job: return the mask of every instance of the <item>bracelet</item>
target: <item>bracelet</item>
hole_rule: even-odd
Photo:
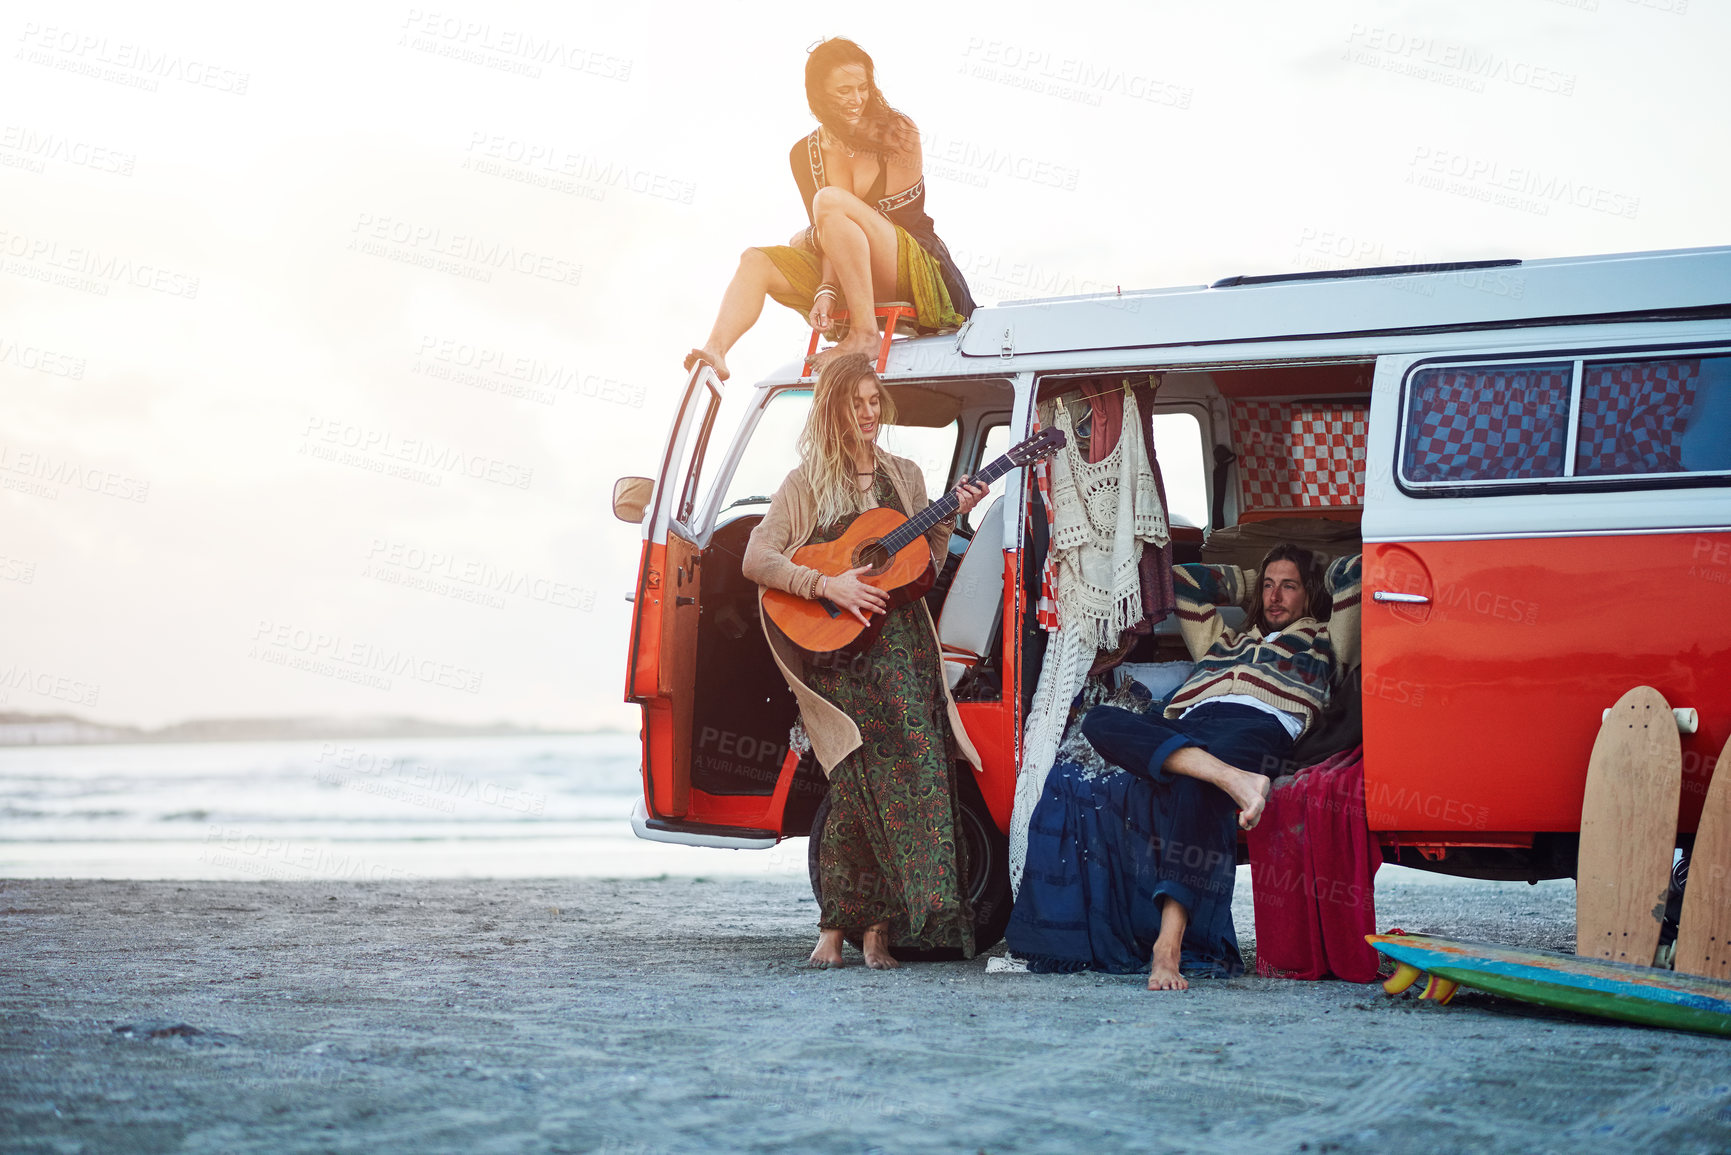
[[[814,294],[814,303],[819,298],[826,296],[831,297],[839,302],[840,298],[839,292],[834,288],[828,285],[821,285]]]

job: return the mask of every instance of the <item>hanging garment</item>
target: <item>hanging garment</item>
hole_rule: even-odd
[[[1026,726],[1009,833],[1009,868],[1012,887],[1018,887],[1026,858],[1028,825],[1061,741],[1069,709],[1099,649],[1115,647],[1122,632],[1144,616],[1139,569],[1144,544],[1166,547],[1169,537],[1166,514],[1143,436],[1118,437],[1111,450],[1092,462],[1080,451],[1067,405],[1059,400],[1041,405],[1040,422],[1065,432],[1066,447],[1050,460],[1051,547],[1058,629],[1048,647]],[[1127,387],[1113,392],[1122,399],[1120,429],[1141,429],[1143,421],[1133,392]]]

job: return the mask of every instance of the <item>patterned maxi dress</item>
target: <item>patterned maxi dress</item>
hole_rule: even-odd
[[[891,944],[918,949],[954,947],[973,954],[973,923],[964,892],[965,864],[958,829],[955,776],[941,669],[935,640],[918,603],[911,602],[891,610],[875,643],[861,655],[820,655],[809,660],[806,683],[854,720],[863,743],[832,770],[829,781],[830,813],[820,841],[821,928],[856,930],[887,920]],[[874,492],[877,503],[905,513],[887,473],[879,466]],[[840,537],[855,518],[850,516],[817,531],[811,541],[826,542]]]

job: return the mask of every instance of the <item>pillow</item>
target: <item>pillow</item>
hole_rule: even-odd
[[[1156,701],[1163,704],[1171,695],[1189,677],[1194,664],[1185,660],[1155,663],[1122,663],[1116,668],[1122,676],[1133,679],[1148,690]]]

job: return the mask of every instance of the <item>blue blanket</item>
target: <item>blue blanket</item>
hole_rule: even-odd
[[[1223,791],[1193,779],[1143,767],[1134,772],[1106,763],[1073,725],[1061,746],[1030,824],[1025,870],[1006,935],[1010,949],[1038,973],[1089,969],[1116,973],[1145,973],[1161,920],[1161,899],[1169,895],[1188,908],[1189,920],[1182,946],[1182,967],[1186,974],[1229,978],[1244,973],[1231,914],[1235,872],[1237,832],[1234,803]],[[1132,683],[1132,696],[1121,693],[1112,705],[1143,712],[1153,705],[1148,693]],[[1256,727],[1254,709],[1230,705],[1209,708],[1212,715],[1244,710],[1251,732],[1273,729],[1284,740],[1277,723]],[[1216,740],[1202,742],[1230,763],[1244,765]]]

